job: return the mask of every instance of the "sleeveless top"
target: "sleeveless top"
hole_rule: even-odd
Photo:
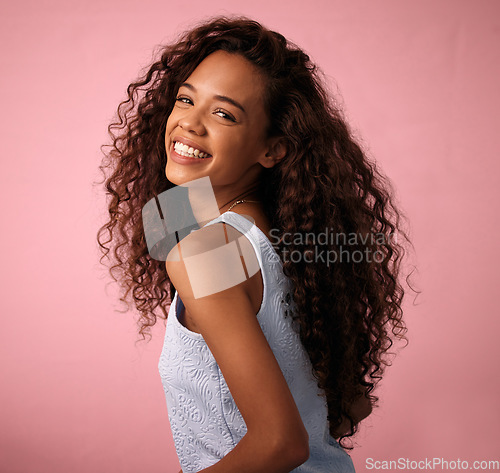
[[[186,328],[178,319],[182,303],[176,292],[169,310],[164,341],[158,367],[165,394],[169,419],[176,451],[183,473],[194,473],[215,464],[231,451],[247,432],[246,424],[234,400],[217,363],[202,335]],[[308,434],[310,455],[307,461],[292,471],[296,473],[349,473],[356,472],[350,456],[329,433],[326,400],[312,375],[310,360],[300,341],[298,333],[293,329],[290,316],[285,316],[285,309],[293,309],[294,303],[291,297],[292,283],[283,273],[281,260],[267,237],[257,226],[241,215],[231,211],[227,211],[204,226],[220,222],[229,224],[249,239],[257,256],[263,281],[263,297],[260,309],[256,316],[290,389]]]

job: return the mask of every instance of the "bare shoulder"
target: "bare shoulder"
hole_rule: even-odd
[[[222,291],[226,291],[225,296],[243,291],[247,295],[255,293],[256,279],[258,283],[260,269],[257,257],[251,243],[243,234],[233,227],[222,222],[217,223],[201,228],[183,238],[169,253],[165,263],[169,277],[184,301],[188,298],[196,299],[217,294]]]

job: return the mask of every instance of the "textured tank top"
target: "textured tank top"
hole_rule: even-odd
[[[160,357],[158,367],[165,394],[169,419],[176,450],[183,473],[194,473],[215,464],[232,450],[247,432],[246,424],[234,400],[217,363],[202,335],[186,328],[177,318],[183,304],[176,293],[169,310],[163,347]],[[231,211],[227,211],[204,226],[224,221],[247,237],[255,250],[263,281],[263,297],[260,309],[256,316],[291,391],[305,427],[309,435],[309,459],[292,472],[297,473],[351,473],[355,471],[351,458],[347,453],[329,433],[326,400],[312,375],[310,361],[289,316],[285,317],[285,310],[293,307],[291,280],[283,274],[281,260],[267,237],[257,226],[241,215]]]

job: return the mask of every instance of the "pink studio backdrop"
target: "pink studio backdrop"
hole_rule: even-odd
[[[177,473],[179,469],[157,366],[164,335],[164,323],[156,324],[151,344],[136,344],[136,313],[119,313],[115,286],[106,287],[106,269],[99,266],[95,240],[97,228],[104,222],[105,202],[102,191],[92,188],[101,158],[99,146],[107,140],[106,127],[129,83],[150,60],[155,45],[171,40],[195,20],[222,13],[241,13],[255,18],[303,47],[339,88],[352,126],[357,129],[366,147],[395,184],[400,201],[410,221],[419,272],[415,283],[423,292],[414,305],[411,292],[405,305],[410,344],[397,355],[380,389],[381,405],[363,425],[352,457],[357,471],[368,471],[368,460],[443,458],[448,461],[499,459],[500,383],[498,375],[500,317],[497,300],[499,163],[498,142],[500,5],[499,1],[337,1],[229,2],[108,1],[69,2],[49,0],[44,2],[18,1],[3,5],[0,31],[2,66],[1,82],[2,221],[2,310],[0,340],[0,472],[5,473],[120,472]]]

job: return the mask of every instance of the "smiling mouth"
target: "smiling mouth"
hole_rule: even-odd
[[[197,149],[184,144],[180,142],[174,141],[173,146],[176,153],[182,156],[191,158],[202,159],[207,159],[213,157],[209,154],[201,151]]]

